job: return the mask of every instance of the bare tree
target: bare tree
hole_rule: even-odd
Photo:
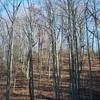
[[[28,50],[28,55],[27,59],[28,65],[28,70],[27,74],[28,72],[29,82],[29,90],[30,100],[34,100],[35,96],[34,98],[34,87],[33,74],[33,70],[32,55],[33,48],[36,44],[36,43],[34,39],[35,35],[34,31],[35,29],[35,15],[33,2],[31,0],[27,0],[28,10],[27,11],[29,12],[26,12],[26,25],[24,29],[25,34],[26,33],[28,40],[29,45]]]
[[[7,83],[7,87],[6,100],[10,100],[11,88],[12,75],[13,63],[13,43],[14,31],[13,33],[14,26],[13,28],[14,24],[14,23],[16,19],[16,15],[21,4],[22,0],[19,1],[19,4],[18,2],[6,0],[6,4],[7,2],[9,7],[10,3],[13,9],[12,11],[12,15],[11,12],[8,8],[4,3],[3,4],[1,0],[1,3],[4,8],[6,12],[10,22],[10,27],[7,22],[6,26],[7,24],[7,29],[8,33],[7,31],[9,38],[8,50],[7,63],[8,72]]]

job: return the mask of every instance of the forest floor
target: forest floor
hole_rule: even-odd
[[[54,87],[54,83],[52,75],[52,68],[50,72],[51,72],[49,76],[48,71],[49,70],[41,70],[40,72],[35,68],[33,72],[35,92],[35,100],[55,100]],[[29,100],[29,95],[28,84],[28,80],[24,74],[20,71],[19,72],[18,71],[14,77],[14,81],[11,88],[11,95],[10,100]],[[60,84],[61,90],[61,100],[69,100],[69,91],[70,93],[69,86],[69,73],[68,62],[67,60],[69,59],[65,59],[62,64],[61,75],[61,86]],[[98,63],[98,61],[94,60],[94,62],[92,66],[92,70],[93,88],[93,100],[100,100],[100,67]],[[81,89],[80,87],[81,94],[80,94],[83,99],[81,100],[89,100],[88,96],[89,94],[89,84],[88,73],[89,68],[87,67],[88,65],[88,63],[87,59],[84,59],[84,62],[85,66],[83,66],[83,70],[81,74]],[[7,74],[7,70],[5,66],[3,65],[1,65],[0,68],[0,100],[6,100],[6,86]]]

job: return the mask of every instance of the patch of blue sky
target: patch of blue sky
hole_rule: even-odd
[[[0,13],[3,17],[7,19],[8,17],[7,13],[3,6],[4,4],[7,9],[7,12],[8,10],[11,16],[13,8],[13,7],[11,3],[13,3],[14,0],[1,0],[2,4],[0,2]],[[29,0],[33,3],[34,3],[35,6],[39,7],[43,4],[43,0]],[[21,5],[19,9],[20,9],[19,11],[19,15],[24,11],[22,10],[23,8],[23,2],[27,9],[27,0],[22,0],[22,4]],[[18,1],[14,1],[16,2],[20,2],[21,0],[16,0]]]

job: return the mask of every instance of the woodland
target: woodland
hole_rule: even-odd
[[[100,0],[0,0],[0,100],[100,100]]]

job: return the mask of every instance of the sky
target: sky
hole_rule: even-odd
[[[0,4],[0,14],[2,14],[4,17],[7,17],[7,14],[3,6]],[[1,0],[2,3],[6,4],[7,9],[9,9],[9,11],[12,11],[12,5],[10,3],[7,4],[7,2],[6,2],[7,0]],[[38,7],[42,5],[42,2],[43,0],[30,0],[34,2],[35,6],[37,6]],[[20,11],[23,9],[23,4],[21,4],[21,6],[20,6]],[[23,0],[24,4],[26,4],[27,5],[27,0]],[[21,1],[21,0],[18,0],[18,1]],[[22,13],[21,11],[20,13]],[[13,1],[13,0],[10,1]],[[9,4],[9,5],[8,4]]]
[[[30,0],[33,1],[36,6],[41,6],[43,2],[43,0]],[[6,10],[0,9],[0,11],[1,11],[4,18],[8,17],[7,16],[7,15],[5,11]],[[100,0],[97,0],[96,6],[100,11]],[[21,6],[19,11],[20,11],[19,15],[23,13],[22,11],[21,13],[21,10],[23,6]],[[23,0],[26,5],[27,5],[27,0]],[[11,5],[9,5],[9,9],[11,10]],[[90,3],[91,7],[90,7],[91,9],[93,5]],[[96,44],[95,42],[95,47],[94,47],[95,49],[97,45]],[[4,2],[5,1],[7,1],[5,0],[0,0]],[[91,2],[93,1],[91,0],[90,0]],[[19,1],[21,0],[17,0]],[[82,1],[84,0],[80,0]],[[5,3],[6,3],[7,2],[5,2]],[[1,6],[0,5],[0,7],[1,7]],[[100,17],[100,16],[99,15],[99,17]]]

